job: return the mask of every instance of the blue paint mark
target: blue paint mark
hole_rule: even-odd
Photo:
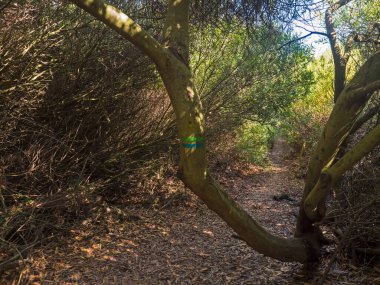
[[[188,143],[186,144],[182,144],[184,148],[193,149],[199,148],[204,146],[204,143]]]

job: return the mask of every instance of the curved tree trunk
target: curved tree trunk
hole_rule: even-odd
[[[316,260],[318,256],[318,250],[312,240],[303,237],[286,239],[274,236],[261,227],[252,217],[235,202],[227,194],[213,179],[208,172],[206,159],[205,130],[204,117],[200,101],[194,86],[192,74],[188,64],[189,47],[188,32],[188,22],[189,0],[169,0],[167,20],[164,28],[165,44],[161,44],[144,32],[140,26],[122,12],[100,0],[70,0],[74,3],[116,31],[132,43],[152,59],[156,65],[170,98],[175,113],[179,137],[181,141],[180,152],[181,159],[180,164],[181,179],[209,208],[215,212],[250,246],[255,250],[267,256],[284,261],[298,261],[304,263]]]
[[[190,72],[179,71],[184,67],[176,66],[176,63],[166,65],[170,68],[163,70],[159,69],[164,82],[176,110],[178,130],[182,142],[180,152],[181,152],[180,171],[182,180],[209,208],[215,212],[250,246],[255,250],[265,255],[284,261],[297,261],[305,263],[317,259],[317,251],[313,248],[314,244],[305,239],[287,239],[274,236],[261,227],[255,220],[232,199],[231,199],[218,183],[213,180],[208,171],[206,159],[206,151],[204,139],[204,121],[200,103],[194,90]]]

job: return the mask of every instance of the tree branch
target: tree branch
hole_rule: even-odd
[[[176,56],[188,66],[189,64],[189,10],[190,0],[184,0],[180,1],[176,0],[168,0],[168,10],[165,23],[164,30],[164,36],[165,46],[169,48]]]
[[[332,4],[330,10],[331,8],[331,13],[333,13],[337,11],[338,9],[352,1],[353,0],[340,0]]]
[[[333,13],[343,6],[350,2],[352,0],[340,0],[331,5],[325,12],[325,18],[326,32],[327,32],[330,45],[334,61],[334,69],[335,73],[334,84],[334,101],[336,102],[337,98],[344,88],[346,77],[346,66],[347,62],[345,58],[345,54],[342,51],[336,35],[336,33],[333,18]]]
[[[357,88],[351,91],[354,96],[358,96],[370,93],[372,93],[380,89],[380,80],[379,80],[372,82],[365,86]]]
[[[287,45],[291,44],[300,40],[302,40],[310,36],[315,34],[325,36],[329,36],[325,33],[313,31],[310,31],[309,33],[305,35],[300,37],[287,42],[283,44],[279,47],[279,50],[286,46]]]
[[[70,1],[90,14],[105,24],[132,43],[153,60],[158,65],[163,65],[162,60],[165,58],[166,50],[161,44],[143,30],[141,26],[136,23],[128,16],[113,6],[107,4],[101,0],[70,0]]]
[[[336,163],[329,168],[323,171],[319,180],[304,202],[306,212],[309,218],[315,221],[319,221],[324,215],[324,207],[322,206],[331,187],[347,170],[351,168],[359,161],[375,148],[376,146],[380,144],[380,124],[367,134],[349,151]]]
[[[357,131],[361,126],[372,118],[377,114],[380,112],[380,105],[375,105],[375,106],[368,110],[367,112],[357,119],[357,120],[354,124],[351,130],[351,134]]]

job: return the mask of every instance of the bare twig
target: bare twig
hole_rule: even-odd
[[[312,31],[307,34],[298,38],[294,39],[283,44],[279,47],[279,50],[286,46],[298,41],[302,40],[312,35],[317,35],[328,36],[327,34],[320,32]]]

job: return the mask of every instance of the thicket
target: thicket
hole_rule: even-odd
[[[340,241],[340,250],[336,256],[341,260],[351,260],[354,265],[376,265],[380,260],[380,212],[379,208],[380,198],[380,185],[379,181],[380,173],[380,148],[376,148],[370,155],[353,168],[335,188],[333,192],[333,199],[331,199],[331,210],[323,223],[331,229]],[[366,131],[370,130],[379,123],[378,117],[375,117],[359,129],[352,137],[347,146],[349,148],[357,141],[361,138]]]
[[[308,157],[313,149],[333,108],[333,70],[334,68],[331,56],[327,53],[319,58],[311,61],[307,68],[313,73],[314,84],[311,87],[310,91],[307,95],[292,103],[287,114],[281,118],[280,125],[281,132],[288,142],[294,149],[295,153],[300,157]]]
[[[71,10],[49,1],[25,1],[21,3],[11,3],[1,11],[0,29],[0,94],[1,134],[0,138],[1,206],[0,237],[1,241],[1,270],[25,254],[32,246],[48,236],[55,229],[62,229],[70,222],[84,215],[89,206],[99,195],[111,201],[128,192],[132,185],[143,184],[161,170],[162,161],[174,143],[175,130],[172,112],[152,64],[134,48],[115,35],[106,35],[104,27],[88,18],[77,10]]]
[[[263,28],[253,31],[249,34],[237,23],[232,23],[225,27],[208,26],[201,31],[196,31],[198,35],[192,43],[192,64],[199,93],[201,97],[207,120],[209,142],[211,145],[210,150],[220,153],[234,152],[241,157],[262,165],[266,165],[268,152],[274,139],[274,134],[280,122],[279,118],[287,118],[295,112],[290,109],[294,103],[308,96],[316,81],[313,71],[307,68],[312,58],[310,49],[300,43],[280,48],[281,43],[292,40],[291,36],[272,29]],[[224,160],[231,154],[223,155]],[[219,141],[218,134],[223,136]]]

